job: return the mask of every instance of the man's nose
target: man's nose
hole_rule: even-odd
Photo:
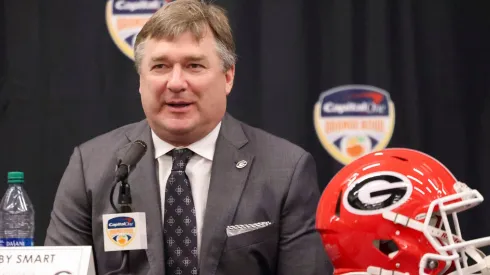
[[[174,67],[171,73],[170,78],[168,82],[167,87],[170,91],[175,92],[180,92],[185,90],[186,88],[186,82],[184,77],[184,73],[181,67],[179,66],[174,66]]]

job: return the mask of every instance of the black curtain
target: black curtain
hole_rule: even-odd
[[[229,98],[229,112],[239,119],[296,143],[313,153],[317,163],[320,188],[324,189],[330,178],[343,166],[328,154],[319,141],[313,126],[313,107],[321,92],[340,85],[361,84],[376,86],[389,92],[396,108],[396,125],[389,147],[409,147],[427,152],[442,161],[460,180],[477,189],[485,196],[490,196],[490,188],[486,183],[490,162],[490,128],[486,118],[490,117],[489,93],[490,69],[490,22],[488,1],[328,0],[267,0],[217,0],[229,13],[237,45],[238,60],[235,86]],[[43,242],[56,189],[74,146],[104,132],[143,118],[138,91],[138,78],[131,61],[116,46],[108,33],[105,21],[105,1],[24,0],[20,1],[5,0],[0,11],[0,134],[0,193],[6,191],[6,171],[21,170],[26,173],[26,188],[36,208],[36,240],[38,244]],[[485,216],[489,203],[485,203],[462,216],[462,231],[469,239],[490,233],[490,220]]]

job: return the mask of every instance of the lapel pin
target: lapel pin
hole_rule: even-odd
[[[247,165],[247,161],[243,160],[239,160],[241,161],[237,162],[236,167],[240,169],[246,166]]]

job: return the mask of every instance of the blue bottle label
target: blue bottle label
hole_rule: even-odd
[[[0,246],[8,247],[12,247],[21,246],[19,247],[26,246],[34,246],[34,242],[33,238],[6,238],[4,239],[0,239]]]

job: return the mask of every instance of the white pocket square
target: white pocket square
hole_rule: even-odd
[[[227,226],[226,231],[228,237],[234,236],[255,230],[266,227],[272,224],[271,222],[267,221],[265,222],[261,222],[250,224],[244,224]]]

